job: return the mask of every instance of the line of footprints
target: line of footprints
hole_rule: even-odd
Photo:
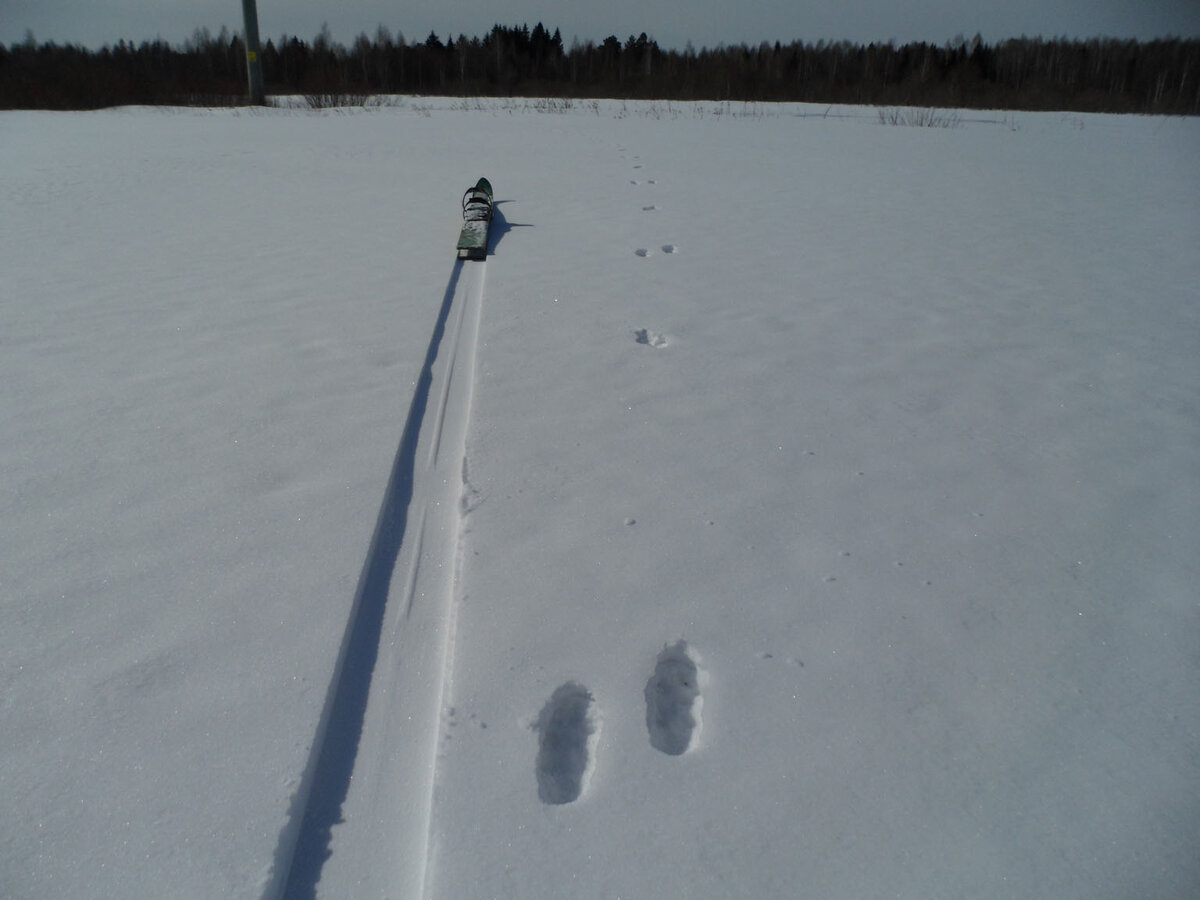
[[[558,687],[542,709],[534,727],[538,734],[536,770],[539,797],[545,804],[566,804],[575,801],[583,792],[594,764],[594,749],[599,730],[594,697],[585,685],[571,681]],[[650,743],[655,749],[672,756],[682,756],[694,746],[701,724],[701,681],[705,677],[695,654],[684,640],[665,646],[659,655],[653,673],[645,686],[646,724]]]
[[[571,680],[557,688],[542,709],[534,726],[538,734],[538,751],[535,770],[539,797],[543,803],[558,805],[571,803],[581,797],[594,764],[594,750],[599,731],[599,720],[595,712],[595,699],[587,687]],[[692,749],[700,729],[702,703],[701,684],[704,674],[694,653],[684,640],[665,646],[659,655],[653,673],[645,686],[646,725],[651,746],[667,755],[680,756]],[[634,333],[637,343],[663,348],[667,342],[663,335],[639,328]],[[649,248],[636,248],[634,254],[643,258],[653,255],[655,251]],[[661,245],[663,254],[674,254],[679,250],[676,244]],[[661,209],[656,203],[642,206],[643,213]],[[631,185],[642,185],[641,179],[631,179]],[[643,166],[638,162],[632,167],[639,171]],[[644,183],[654,185],[655,179],[647,179]]]
[[[645,329],[638,329],[633,332],[637,343],[660,349],[668,345],[668,341],[665,335]],[[656,251],[650,248],[641,247],[634,250],[635,255],[642,258],[652,256]],[[665,254],[676,254],[679,249],[677,245],[669,243],[661,245],[661,251]],[[642,205],[642,212],[653,212],[662,208],[657,204]],[[625,147],[617,148],[621,154],[621,159],[625,159]],[[639,185],[643,182],[633,178],[630,183],[634,185]],[[645,183],[651,185],[657,184],[654,179],[648,179]],[[634,164],[634,169],[642,169],[641,163]],[[634,161],[640,158],[638,156],[634,156]]]
[[[656,252],[653,248],[639,247],[633,251],[636,256],[644,258],[651,256]],[[665,254],[672,254],[677,253],[679,249],[677,245],[672,243],[661,244],[661,252]],[[656,179],[649,179],[643,180],[635,178],[630,180],[630,184],[637,186],[644,184],[649,185],[656,185]],[[653,212],[659,210],[660,206],[655,203],[642,206],[642,212]],[[640,170],[644,167],[640,162],[634,164],[633,169]],[[622,147],[617,150],[622,154],[621,158],[626,159],[624,148]],[[633,160],[638,160],[641,158],[635,155]]]

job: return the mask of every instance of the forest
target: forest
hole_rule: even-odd
[[[326,26],[310,42],[287,34],[264,42],[260,58],[268,95],[295,95],[360,104],[373,95],[400,94],[686,100],[783,101],[879,105],[1200,115],[1200,38],[1143,40],[1019,37],[988,45],[980,36],[934,43],[764,42],[759,44],[664,50],[647,34],[565,44],[559,31],[539,24],[494,27],[483,37],[429,35],[413,42],[381,25],[372,37],[363,32],[348,46],[334,40]],[[20,43],[0,47],[0,108],[89,109],[132,104],[239,105],[247,102],[246,52],[242,37],[223,28],[216,34],[200,28],[180,46],[157,40],[135,44],[123,41],[97,49],[37,42],[31,33]]]

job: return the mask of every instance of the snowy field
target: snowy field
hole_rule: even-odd
[[[89,113],[0,112],[0,896],[8,898],[765,898],[1194,898],[1200,881],[1200,120],[963,112],[957,128],[886,126],[873,109],[776,106],[409,100],[360,111],[126,109]],[[486,174],[499,200],[487,262],[455,262],[461,192]]]

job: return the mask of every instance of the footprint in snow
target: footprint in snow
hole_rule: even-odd
[[[644,211],[655,211],[661,208],[655,204],[650,204],[652,205],[643,206],[642,209]]]
[[[640,257],[645,258],[653,254],[653,250],[646,248],[638,248],[634,250],[634,254]]]
[[[668,254],[675,254],[678,250],[678,246],[673,244],[664,244],[661,248],[663,253]]]
[[[636,343],[659,348],[667,346],[668,342],[666,337],[660,333],[652,332],[647,329],[636,329],[634,333]]]
[[[686,642],[681,640],[665,647],[659,655],[654,671],[645,688],[646,718],[650,741],[653,747],[669,755],[682,755],[692,747],[701,725],[702,696],[700,690],[703,674]]]
[[[593,748],[599,727],[592,714],[593,696],[587,688],[575,682],[568,682],[557,689],[544,706],[535,725],[539,735],[539,748],[536,763],[536,773],[539,797],[543,803],[559,805],[573,802],[582,794],[593,766]]]

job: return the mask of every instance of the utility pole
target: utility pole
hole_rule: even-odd
[[[261,53],[256,4],[256,0],[242,0],[245,28],[245,38],[250,104],[260,106],[265,105],[265,98],[260,55]]]

